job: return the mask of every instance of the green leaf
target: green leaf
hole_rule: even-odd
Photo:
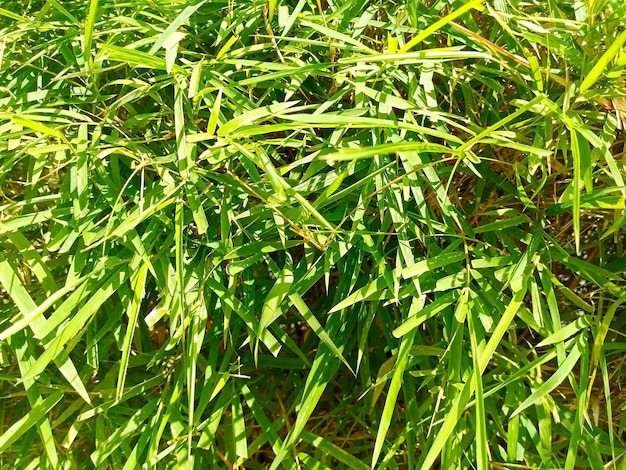
[[[136,411],[124,425],[116,428],[100,446],[91,453],[90,458],[94,465],[99,466],[103,465],[107,457],[113,453],[118,448],[126,444],[127,439],[139,430],[147,431],[139,427],[147,420],[152,417],[157,407],[158,400],[151,400],[140,409]]]
[[[97,17],[99,2],[99,0],[91,0],[89,5],[89,9],[85,25],[84,42],[84,51],[83,56],[84,62],[88,68],[88,71],[92,67],[93,63],[91,48],[92,48],[92,44],[94,29]]]
[[[559,329],[536,345],[537,347],[541,347],[563,342],[580,331],[587,328],[591,325],[591,315],[584,315],[573,322]]]
[[[244,304],[241,303],[237,298],[214,279],[207,277],[204,281],[208,287],[212,289],[215,294],[243,320],[251,331],[256,332],[260,332],[258,337],[268,348],[276,356],[280,350],[280,345],[268,329],[261,330],[259,327],[259,322]]]
[[[453,290],[442,295],[407,318],[407,320],[402,323],[402,325],[393,330],[393,334],[397,339],[411,333],[425,321],[445,309],[456,301],[460,295],[459,291]]]
[[[232,425],[233,439],[235,443],[235,449],[237,457],[244,458],[244,459],[248,458],[248,448],[246,438],[246,428],[244,418],[242,405],[237,394],[234,394],[232,398],[231,411],[232,409]]]
[[[63,392],[58,391],[53,393],[33,406],[27,414],[12,424],[0,437],[0,452],[3,453],[7,450],[9,446],[21,437],[33,426],[44,418],[58,403],[63,397]]]
[[[202,5],[206,3],[206,0],[202,0],[196,4],[188,6],[172,21],[155,42],[148,53],[153,54],[166,44],[177,31]]]
[[[596,83],[600,77],[606,73],[606,70],[609,65],[611,60],[619,53],[622,47],[626,42],[626,31],[622,31],[617,37],[611,40],[610,45],[601,57],[597,61],[592,68],[586,75],[580,86],[580,93],[583,93]]]
[[[462,252],[456,252],[452,251],[447,253],[443,253],[432,258],[419,261],[411,266],[408,266],[402,270],[402,278],[407,279],[419,276],[425,273],[460,261],[465,259],[465,254]]]
[[[566,360],[561,364],[553,375],[541,385],[515,409],[512,416],[517,415],[530,406],[532,406],[553,390],[566,379],[577,363],[581,355],[581,345],[582,341],[586,341],[586,335],[582,332],[576,341]]]
[[[132,276],[131,281],[133,294],[129,302],[127,313],[128,319],[121,352],[121,359],[119,367],[117,383],[116,399],[120,400],[123,394],[127,373],[128,365],[130,357],[133,338],[136,330],[139,310],[145,291],[146,282],[148,269],[148,265],[144,263],[140,267],[138,271]]]
[[[304,429],[301,434],[302,439],[312,445],[320,451],[324,452],[338,461],[343,463],[351,469],[360,470],[365,470],[369,468],[367,465],[356,458],[349,453],[320,436],[314,434]]]
[[[24,317],[29,317],[29,323],[35,335],[41,335],[45,328],[45,324],[42,318],[37,315],[29,315],[38,308],[19,279],[9,262],[0,253],[0,282],[21,312]],[[50,360],[54,360],[59,369],[65,378],[76,391],[87,403],[91,402],[89,395],[72,361],[68,358],[62,358],[53,354]],[[28,382],[31,377],[26,374],[22,373],[22,380]],[[53,343],[50,341],[43,341],[46,348]],[[16,336],[17,332],[13,332],[8,338]],[[31,367],[34,366],[29,362],[26,366]]]
[[[428,37],[439,30],[444,26],[452,21],[456,18],[473,9],[482,9],[483,0],[473,0],[464,4],[464,5],[440,19],[417,34],[400,49],[400,52],[407,52]]]
[[[393,414],[397,407],[396,401],[401,388],[403,376],[407,365],[408,357],[414,341],[416,330],[412,329],[403,336],[393,369],[393,373],[383,411],[377,432],[375,444],[372,456],[372,468],[375,467],[381,452],[385,437],[389,428]],[[422,308],[424,304],[424,298],[413,298],[408,314],[409,318],[415,317]]]
[[[260,121],[268,119],[292,107],[298,103],[298,101],[290,101],[282,103],[278,103],[248,111],[232,119],[221,126],[217,133],[218,136],[234,136],[239,128]]]
[[[400,142],[392,144],[383,144],[357,149],[343,149],[339,151],[322,155],[318,158],[328,161],[350,161],[367,158],[371,158],[379,155],[394,154],[402,152],[415,151],[443,153],[441,154],[453,153],[453,150],[443,145],[419,142]]]
[[[63,349],[70,340],[75,339],[79,332],[84,328],[91,318],[101,307],[105,300],[109,298],[129,276],[129,272],[123,268],[119,268],[96,290],[85,305],[79,309],[75,316],[68,321],[61,330],[48,344],[45,350],[39,357],[23,377],[25,379],[33,378],[41,374],[51,361],[61,357],[68,352]],[[50,320],[46,324],[42,333],[46,336],[56,328],[56,321]]]
[[[292,303],[300,313],[307,324],[311,329],[320,339],[346,366],[354,375],[354,372],[352,368],[341,352],[339,348],[332,339],[311,311],[304,301],[301,296],[296,293],[292,293],[288,295]]]
[[[257,332],[257,337],[261,337],[262,331],[267,329],[271,324],[279,318],[282,313],[281,305],[289,292],[293,283],[294,279],[293,273],[289,267],[287,266],[278,274],[276,281],[267,296],[262,307],[261,316],[259,323],[259,329]]]

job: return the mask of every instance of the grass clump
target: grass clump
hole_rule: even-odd
[[[624,333],[625,118],[626,8],[620,1],[577,2],[305,0],[207,2],[59,1],[0,2],[0,245],[1,468],[593,468],[625,468]]]

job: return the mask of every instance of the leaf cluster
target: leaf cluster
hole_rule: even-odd
[[[3,468],[568,468],[622,468],[625,461],[624,316],[625,136],[626,7],[620,2],[589,2],[328,0],[210,1],[0,1],[0,403],[0,461]]]

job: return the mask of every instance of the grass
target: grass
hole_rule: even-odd
[[[402,469],[626,468],[625,290],[625,227],[626,7],[618,1],[572,2],[334,0],[206,1],[0,1],[0,468],[263,468]]]

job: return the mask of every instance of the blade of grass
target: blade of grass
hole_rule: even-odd
[[[402,338],[393,370],[393,374],[389,388],[380,422],[378,427],[375,444],[372,455],[372,461],[371,468],[375,467],[383,447],[384,440],[390,425],[393,414],[396,407],[396,402],[401,386],[403,376],[406,370],[409,352],[414,342],[416,330],[412,329],[405,335]],[[423,296],[419,298],[413,298],[408,314],[408,318],[415,317],[423,307],[425,299]]]

